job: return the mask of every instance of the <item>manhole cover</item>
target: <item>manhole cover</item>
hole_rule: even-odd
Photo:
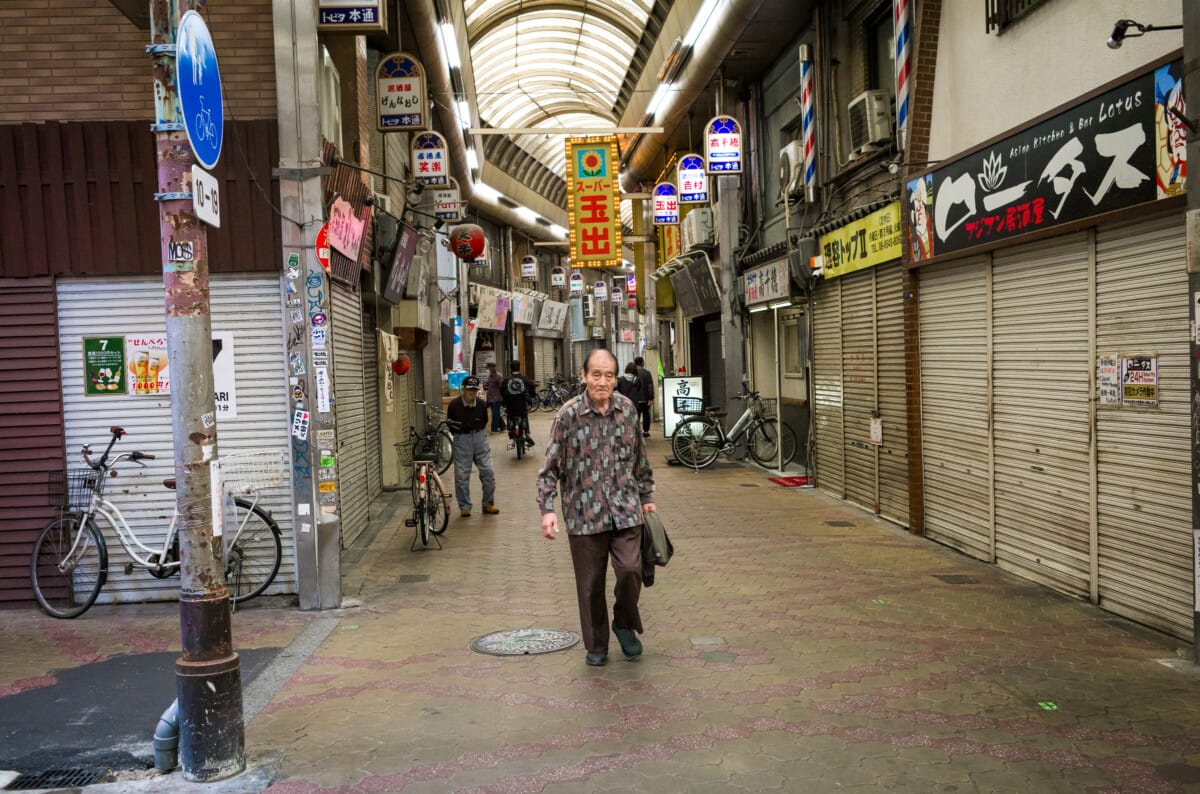
[[[105,770],[93,768],[75,768],[73,769],[54,769],[31,773],[24,773],[10,783],[5,787],[4,791],[31,790],[87,786],[97,782],[104,774]]]
[[[500,656],[542,654],[568,649],[580,641],[580,636],[569,631],[550,629],[521,629],[496,632],[475,638],[470,644],[471,649],[480,653]]]

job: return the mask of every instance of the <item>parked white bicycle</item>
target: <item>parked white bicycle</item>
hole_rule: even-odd
[[[123,428],[113,426],[110,443],[98,460],[93,460],[89,444],[79,452],[89,468],[70,471],[51,480],[50,496],[62,513],[42,530],[34,544],[30,571],[34,594],[42,609],[56,618],[72,618],[81,615],[94,603],[106,581],[109,569],[108,549],[98,521],[105,521],[132,561],[124,565],[127,576],[135,566],[144,568],[153,576],[164,579],[178,572],[180,564],[176,514],[160,548],[146,546],[126,521],[119,508],[103,495],[106,481],[117,474],[115,468],[123,459],[139,464],[156,456],[138,451],[118,455],[110,461],[113,445],[126,434]],[[224,522],[225,576],[232,603],[241,603],[264,593],[278,573],[282,556],[281,532],[270,512],[259,505],[259,491],[282,483],[290,467],[286,449],[226,455],[219,463],[225,493],[232,494]],[[174,478],[163,480],[166,486],[174,489]]]

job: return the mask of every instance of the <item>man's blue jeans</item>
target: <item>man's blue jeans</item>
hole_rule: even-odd
[[[501,411],[503,405],[503,401],[494,401],[489,403],[492,417],[491,424],[491,430],[494,432],[504,431],[506,428],[504,417]]]

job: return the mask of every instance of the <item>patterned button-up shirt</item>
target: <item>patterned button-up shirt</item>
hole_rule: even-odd
[[[613,392],[606,413],[602,414],[594,407],[585,392],[567,402],[556,416],[546,448],[546,460],[537,477],[537,501],[542,514],[554,512],[554,497],[560,484],[562,492],[562,511],[568,534],[585,535],[643,525],[641,505],[652,502],[654,483],[636,408],[626,397]]]

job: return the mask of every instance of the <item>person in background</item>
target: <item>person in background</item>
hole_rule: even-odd
[[[635,403],[642,420],[643,437],[649,437],[651,422],[651,407],[654,397],[654,378],[644,365],[644,357],[638,356],[634,360],[637,370],[640,391],[635,392],[636,397]]]
[[[616,391],[632,401],[636,405],[635,392],[640,391],[640,386],[638,382],[638,368],[634,362],[631,362],[626,365],[624,372],[617,381],[616,386]]]
[[[506,426],[502,412],[503,399],[501,391],[501,385],[505,379],[498,373],[496,363],[487,363],[488,376],[484,384],[487,403],[491,410],[491,432],[494,433],[506,430]]]
[[[533,446],[533,442],[529,434],[528,415],[530,404],[536,397],[536,384],[520,372],[521,366],[519,361],[513,360],[510,366],[510,376],[501,383],[499,390],[510,425],[518,419],[523,419],[528,446]]]
[[[537,498],[544,538],[555,540],[559,527],[553,498],[561,487],[561,510],[566,526],[574,569],[582,633],[588,666],[606,665],[609,640],[609,623],[605,580],[610,557],[615,577],[612,628],[627,659],[642,655],[643,647],[636,634],[644,631],[638,605],[642,584],[641,542],[645,513],[656,509],[653,499],[654,482],[644,440],[638,429],[636,408],[630,400],[613,392],[617,377],[617,361],[608,350],[591,350],[584,362],[585,393],[567,402],[556,416],[547,445],[545,461],[537,477]]]
[[[461,396],[454,398],[447,407],[447,418],[454,428],[453,439],[455,475],[455,493],[462,518],[471,516],[470,479],[472,464],[478,465],[479,475],[483,490],[483,513],[496,514],[500,512],[494,503],[496,482],[486,430],[488,421],[487,408],[480,396],[481,384],[476,376],[468,376],[463,380]]]

